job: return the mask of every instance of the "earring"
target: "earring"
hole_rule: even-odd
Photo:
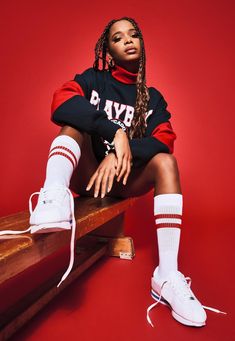
[[[113,68],[115,65],[114,61],[111,57],[111,59],[109,59],[108,64],[110,68]]]

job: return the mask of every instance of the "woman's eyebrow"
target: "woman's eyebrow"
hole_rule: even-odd
[[[117,34],[121,34],[124,32],[120,31],[115,32],[112,36],[112,38]],[[132,31],[136,31],[136,29],[132,28],[134,29],[129,29],[128,32]]]

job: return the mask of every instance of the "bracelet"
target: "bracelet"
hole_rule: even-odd
[[[115,148],[113,145],[112,147],[106,150],[105,152],[105,156],[106,156],[111,153],[117,154],[116,153]]]

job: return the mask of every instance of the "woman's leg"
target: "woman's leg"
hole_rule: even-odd
[[[116,182],[112,190],[109,195],[124,197],[138,196],[146,193],[154,187],[154,212],[158,239],[159,255],[160,262],[159,266],[159,270],[162,276],[166,276],[170,271],[179,269],[177,262],[179,243],[181,222],[182,220],[182,199],[180,182],[177,162],[174,156],[169,154],[160,153],[152,158],[144,168],[140,169],[134,169],[131,173],[126,186]]]
[[[81,171],[80,183],[83,183],[83,175],[90,176],[95,172],[97,165],[97,161],[92,153],[86,155],[86,150],[82,150],[86,147],[88,139],[86,135],[68,126],[64,126],[57,137],[53,141],[50,150],[46,170],[46,176],[44,184],[40,191],[38,202],[30,218],[31,232],[34,233],[51,232],[71,228],[71,221],[73,213],[71,208],[73,199],[69,189],[71,178],[74,171],[80,163],[84,163],[85,159],[89,158],[89,166],[82,167],[83,173]],[[81,150],[84,155],[81,158]]]
[[[113,188],[109,194],[109,196],[127,197],[138,196],[142,195],[154,188],[154,195],[170,193],[181,193],[181,189],[178,169],[177,162],[174,156],[170,154],[163,153],[159,153],[150,160],[146,166],[138,169],[132,169],[125,187],[120,181],[119,183],[115,182]]]
[[[114,187],[110,194],[123,197],[138,196],[144,194],[154,187],[154,212],[158,239],[159,255],[160,264],[159,265],[159,271],[162,276],[166,276],[170,271],[179,269],[177,263],[179,243],[181,222],[182,220],[182,199],[180,182],[177,162],[174,156],[169,154],[160,153],[152,158],[144,168],[135,170],[131,174],[126,186],[118,183],[115,183]]]
[[[147,165],[143,168],[134,170],[131,173],[126,186],[116,182],[110,195],[116,195],[121,197],[138,196],[143,194],[154,188],[154,211],[157,233],[159,257],[159,264],[154,271],[152,281],[152,295],[157,301],[160,294],[169,303],[172,308],[172,315],[178,321],[184,324],[192,326],[201,326],[205,324],[206,318],[206,314],[202,306],[191,290],[184,276],[178,270],[178,254],[182,216],[182,199],[181,190],[178,167],[176,160],[172,155],[160,153],[151,159]]]

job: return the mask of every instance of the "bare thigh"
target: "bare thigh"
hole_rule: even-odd
[[[90,196],[93,196],[94,192],[93,188],[88,192],[86,188],[91,177],[95,172],[99,165],[98,161],[96,159],[92,149],[92,145],[90,136],[88,134],[84,133],[83,135],[84,139],[81,150],[81,156],[78,165],[73,174],[71,179],[70,186],[71,190],[78,194]]]
[[[127,184],[125,185],[122,184],[122,181],[119,182],[115,181],[112,189],[108,195],[109,196],[119,197],[123,198],[134,197],[143,195],[147,193],[154,188],[154,180],[153,180],[148,168],[148,163],[146,166],[139,168],[134,168],[132,169],[127,181]]]

